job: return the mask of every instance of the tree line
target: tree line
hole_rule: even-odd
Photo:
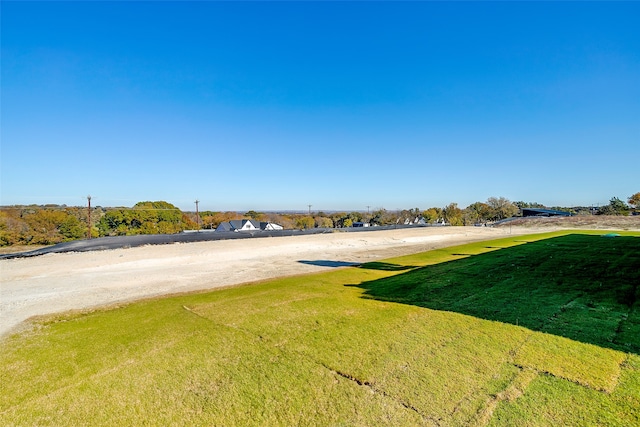
[[[443,207],[433,207],[423,210],[416,208],[394,211],[378,208],[370,212],[351,211],[347,212],[280,213],[249,211],[244,213],[207,211],[199,212],[184,212],[167,201],[146,201],[137,203],[133,207],[91,208],[90,215],[87,207],[71,207],[55,205],[6,206],[0,208],[0,246],[23,245],[46,245],[92,237],[150,234],[170,234],[193,229],[215,229],[221,222],[245,218],[276,223],[288,229],[333,228],[347,228],[357,225],[381,226],[399,224],[414,224],[421,221],[427,224],[445,224],[455,226],[486,224],[518,215],[521,208],[546,208],[542,204],[535,202],[511,201],[503,197],[490,197],[484,202],[475,202],[462,209],[455,202]],[[626,203],[614,196],[607,205],[596,207],[550,208],[565,211],[578,215],[629,215],[640,210],[640,192],[629,197]]]

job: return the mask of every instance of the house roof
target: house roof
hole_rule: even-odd
[[[271,224],[277,226],[279,225],[268,222],[261,222],[251,219],[243,219],[241,220],[233,220],[226,222],[221,222],[216,229],[218,231],[228,231],[245,230],[252,227],[258,230],[264,230]]]
[[[244,224],[244,220],[232,220],[228,222],[231,225],[232,229],[240,229],[242,228]]]
[[[257,229],[261,229],[261,223],[258,221],[251,219],[247,220],[242,220],[245,222],[243,223],[249,222]]]
[[[216,231],[232,231],[233,229],[230,223],[228,222],[221,222],[216,229]]]
[[[523,216],[570,216],[573,215],[569,212],[549,209],[537,208],[522,208],[522,212]]]

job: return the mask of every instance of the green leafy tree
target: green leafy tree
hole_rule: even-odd
[[[369,219],[369,223],[372,225],[390,225],[395,223],[396,217],[390,212],[383,208],[380,208],[373,211]]]
[[[305,217],[298,218],[296,221],[296,228],[303,229],[309,229],[314,228],[315,221],[314,221],[313,217],[307,216],[303,216]]]
[[[66,211],[57,209],[36,209],[32,212],[24,216],[24,221],[28,226],[28,230],[27,234],[24,238],[24,243],[48,245],[81,238],[86,235],[86,227],[82,224],[78,218]]]
[[[463,218],[463,212],[457,205],[457,203],[452,203],[442,209],[442,212],[445,222],[453,226],[459,226],[464,225]]]
[[[128,210],[122,209],[108,210],[98,223],[98,229],[101,236],[116,235],[126,235],[130,225],[130,219],[128,214]]]
[[[613,197],[608,205],[601,207],[598,211],[598,215],[628,215],[629,209],[625,202],[616,197]]]
[[[264,216],[264,214],[259,212],[253,211],[255,210],[251,210],[247,212],[244,215],[252,219],[260,221]]]
[[[58,226],[58,231],[62,236],[64,241],[68,241],[75,240],[83,238],[87,235],[87,229],[85,225],[76,217],[68,213],[67,215]]]
[[[201,222],[203,228],[208,229],[215,229],[219,223],[214,224],[214,215],[218,213],[210,211],[204,211],[199,213],[200,217],[200,224]]]
[[[443,217],[442,213],[442,209],[437,207],[432,207],[422,212],[423,217],[424,217],[426,222],[432,224],[436,223],[439,220]]]
[[[196,223],[175,206],[165,201],[156,201],[154,202],[147,201],[143,202],[139,202],[130,209],[122,208],[107,211],[97,224],[101,235],[123,235],[156,234],[156,233],[167,234],[176,233],[188,228],[192,228],[196,227]]]
[[[363,220],[363,216],[362,213],[356,211],[348,213],[341,213],[333,217],[334,225],[336,228],[351,227],[354,222],[359,222]]]
[[[464,224],[467,225],[472,225],[486,222],[492,217],[493,213],[492,208],[488,204],[480,202],[476,202],[466,207],[463,214]]]

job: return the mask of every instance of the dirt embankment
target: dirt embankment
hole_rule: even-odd
[[[589,215],[585,216],[557,217],[530,217],[514,219],[500,224],[496,226],[497,228],[512,227],[521,227],[539,230],[552,229],[596,229],[627,230],[640,230],[640,216],[608,216]]]

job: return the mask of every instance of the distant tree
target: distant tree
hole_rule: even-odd
[[[409,224],[413,223],[422,216],[420,211],[417,207],[412,209],[405,209],[400,211],[397,215],[398,223],[403,224]]]
[[[333,222],[334,223],[334,227],[338,228],[342,227],[342,218],[346,216],[346,212],[333,212],[328,215],[328,216]]]
[[[634,194],[628,198],[628,204],[637,209],[640,209],[640,192]]]
[[[598,210],[597,215],[628,215],[629,209],[625,202],[616,197],[613,197],[608,205],[603,206]]]
[[[251,210],[247,212],[244,215],[252,219],[257,220],[261,220],[264,215],[263,213],[257,212],[253,210]]]
[[[426,222],[431,224],[435,223],[442,218],[442,209],[437,207],[432,207],[422,212],[422,216],[424,217]]]
[[[199,224],[196,220],[196,216],[194,214],[193,216],[182,212],[181,217],[181,222],[179,228],[178,228],[173,224],[165,222],[158,222],[158,229],[160,234],[172,234],[186,229],[190,230],[199,228]],[[170,227],[167,225],[171,224]]]
[[[59,223],[58,227],[58,231],[61,235],[63,237],[63,241],[68,241],[75,240],[83,238],[87,235],[87,230],[86,225],[81,222],[78,218],[72,215],[67,213],[65,218]]]
[[[111,210],[108,210],[98,223],[98,229],[101,236],[116,235],[125,235],[128,227],[129,220],[128,220],[125,209],[115,209]]]
[[[307,216],[303,216],[305,217],[301,217],[296,220],[296,228],[303,229],[309,229],[314,228],[315,222],[313,218],[314,217]]]
[[[520,209],[525,208],[545,208],[545,205],[543,205],[537,202],[529,202],[517,201],[512,203]]]
[[[65,241],[75,240],[86,236],[86,226],[82,224],[78,218],[64,210],[44,208],[46,209],[35,209],[33,213],[29,213],[23,216],[24,221],[29,228],[21,240],[25,243],[46,245],[58,243]]]
[[[489,197],[487,200],[487,205],[491,207],[492,213],[492,220],[499,220],[515,216],[518,212],[518,207],[507,199],[503,197]]]
[[[463,215],[464,225],[472,225],[480,223],[484,223],[492,218],[493,212],[492,208],[488,204],[480,202],[475,202],[464,209]]]
[[[273,213],[265,214],[264,220],[270,222],[275,223],[281,225],[285,229],[291,229],[295,228],[295,223],[290,216],[281,214]]]
[[[459,226],[463,225],[463,213],[461,209],[457,205],[457,203],[451,203],[442,209],[443,219],[449,224],[453,226]]]
[[[613,197],[610,201],[610,205],[617,215],[628,215],[629,209],[625,202],[616,197]]]
[[[314,219],[315,223],[315,227],[320,228],[333,228],[333,221],[329,218],[325,216],[316,216]]]
[[[347,214],[343,213],[338,216],[334,221],[334,226],[338,228],[347,227],[351,227],[354,222],[359,222],[363,221],[363,215],[359,212],[354,211]]]
[[[25,233],[29,228],[22,218],[19,217],[19,211],[14,209],[4,210],[0,211],[0,246],[8,246],[23,243],[25,243],[23,238]]]
[[[101,235],[116,235],[161,234],[167,234],[176,233],[186,229],[191,229],[196,227],[196,222],[187,215],[180,211],[176,206],[164,201],[147,201],[138,203],[131,208],[120,208],[107,211],[97,224]]]
[[[396,217],[390,212],[383,208],[377,208],[369,215],[368,222],[372,225],[388,225],[395,224]]]
[[[132,209],[144,212],[140,216],[140,221],[143,222],[146,220],[160,222],[167,222],[175,224],[180,224],[182,220],[182,213],[179,208],[165,201],[158,201],[154,202],[138,202]]]
[[[349,215],[349,218],[351,218],[353,222],[362,222],[364,219],[363,214],[360,212],[356,211],[352,211]]]
[[[216,228],[218,224],[214,225],[213,226],[214,215],[218,213],[211,211],[200,211],[199,214],[201,227],[205,229],[212,229]]]

